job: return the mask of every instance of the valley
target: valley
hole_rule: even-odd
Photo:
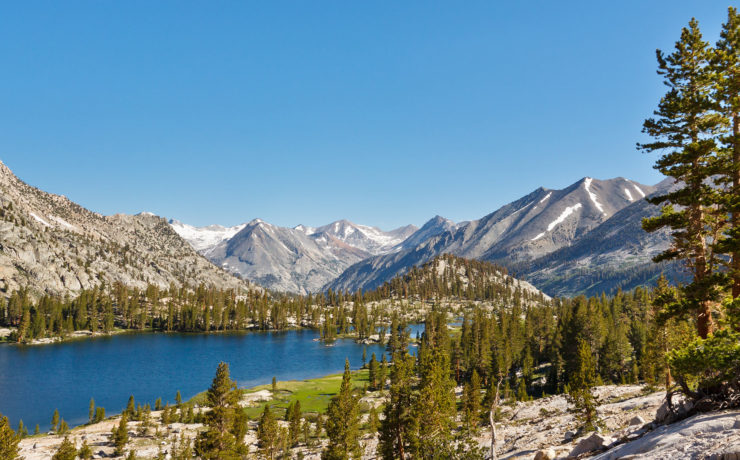
[[[304,3],[80,2],[60,3],[11,2],[0,6],[0,40],[6,70],[0,92],[0,303],[0,460],[580,460],[740,460],[740,16],[736,7],[694,2],[590,3],[566,2]]]

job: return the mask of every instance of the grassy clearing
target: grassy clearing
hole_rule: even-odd
[[[265,406],[269,404],[271,408],[279,417],[283,416],[289,404],[295,401],[300,401],[302,413],[324,413],[332,397],[338,393],[342,379],[342,373],[312,379],[299,381],[277,381],[277,391],[269,401],[262,401],[244,410],[252,420],[259,418]],[[353,388],[360,390],[369,384],[369,372],[366,368],[352,372],[352,380]],[[204,405],[206,400],[206,392],[201,392],[187,402]],[[254,393],[258,391],[272,389],[272,384],[265,384],[245,390],[245,394]]]
[[[342,374],[334,374],[314,379],[299,381],[277,381],[277,391],[269,401],[263,401],[254,406],[245,409],[250,418],[258,418],[267,403],[281,417],[291,402],[300,401],[302,411],[312,413],[324,413],[332,397],[338,393],[342,379]],[[364,369],[352,372],[352,384],[355,389],[360,389],[369,384],[369,370]],[[271,383],[249,389],[245,393],[252,393],[262,390],[272,390]]]

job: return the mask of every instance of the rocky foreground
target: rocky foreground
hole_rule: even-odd
[[[497,436],[500,441],[496,449],[499,459],[536,459],[540,460],[574,458],[621,459],[700,459],[727,460],[740,459],[740,410],[728,411],[696,415],[674,424],[664,425],[660,423],[666,416],[665,392],[647,392],[643,385],[597,387],[594,391],[601,402],[598,412],[604,428],[598,433],[578,434],[578,423],[565,396],[559,395],[525,403],[518,403],[504,410],[503,419],[497,426]],[[490,445],[490,435],[479,440]]]
[[[664,392],[649,392],[643,385],[597,387],[595,392],[601,403],[598,411],[603,427],[599,433],[579,433],[577,421],[566,398],[560,395],[527,402],[519,402],[503,406],[501,419],[497,424],[497,439],[496,452],[499,459],[546,459],[585,458],[612,459],[697,459],[730,460],[740,459],[740,410],[699,414],[669,425],[663,425],[657,421],[665,417]],[[139,429],[139,422],[128,422],[130,441],[126,448],[135,450],[138,458],[170,458],[171,454],[184,439],[193,440],[203,425],[177,423],[161,424],[161,412],[152,412],[153,426],[144,434]],[[92,448],[95,458],[113,458],[111,431],[121,418],[115,417],[99,423],[74,428],[68,437],[79,447],[85,440]],[[58,435],[44,435],[21,440],[21,456],[27,460],[50,459],[64,438]],[[292,449],[291,458],[319,459],[323,443],[317,443],[309,447],[304,445]],[[366,434],[361,441],[364,449],[363,459],[376,459],[377,437]],[[253,420],[245,440],[256,457],[259,450],[256,436],[257,424]],[[248,406],[271,397],[269,390],[246,394],[243,405]],[[380,405],[385,397],[381,391],[363,396],[363,403],[370,405]],[[491,438],[488,428],[482,428],[477,441],[488,452]]]

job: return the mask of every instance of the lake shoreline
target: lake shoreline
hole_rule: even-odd
[[[110,332],[93,332],[85,330],[75,331],[64,337],[59,336],[39,338],[26,342],[18,342],[7,340],[11,333],[18,328],[0,328],[0,345],[31,346],[38,346],[58,344],[89,339],[106,338],[121,334],[169,334],[202,335],[237,334],[258,332],[263,333],[274,333],[305,330],[318,331],[315,327],[291,326],[286,328],[276,329],[262,329],[258,327],[236,330],[194,331],[168,331],[152,329],[116,329]],[[322,338],[315,339],[330,344],[334,341],[340,339],[350,339],[360,344],[369,345],[382,343],[378,334],[362,339],[354,332],[338,334],[333,340],[328,341]]]
[[[185,401],[208,388],[218,361],[230,363],[233,377],[243,389],[267,383],[275,376],[281,381],[317,378],[341,371],[347,357],[355,370],[360,367],[364,348],[368,362],[373,352],[378,356],[385,351],[380,344],[361,344],[350,338],[338,339],[329,345],[322,342],[318,331],[304,328],[277,331],[250,331],[205,333],[119,333],[106,336],[84,337],[48,344],[53,346],[0,346],[0,392],[3,396],[0,406],[0,412],[9,418],[14,427],[22,419],[31,432],[36,423],[45,431],[55,407],[71,427],[86,423],[88,402],[94,397],[97,406],[116,414],[123,409],[129,396],[133,394],[138,402],[153,404],[157,398],[171,402],[178,389]]]

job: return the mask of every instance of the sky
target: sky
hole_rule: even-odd
[[[539,187],[562,188],[586,176],[603,179],[621,176],[650,185],[662,178],[652,167],[656,157],[636,151],[643,120],[652,113],[665,90],[656,72],[655,48],[669,51],[692,16],[698,19],[707,40],[716,41],[729,4],[718,1],[566,1],[479,2],[239,1],[30,1],[0,3],[0,159],[26,182],[104,214],[149,212],[195,225],[231,225],[257,218],[282,226],[321,225],[342,218],[387,229],[411,223],[419,226],[436,214],[458,221],[479,218]]]

